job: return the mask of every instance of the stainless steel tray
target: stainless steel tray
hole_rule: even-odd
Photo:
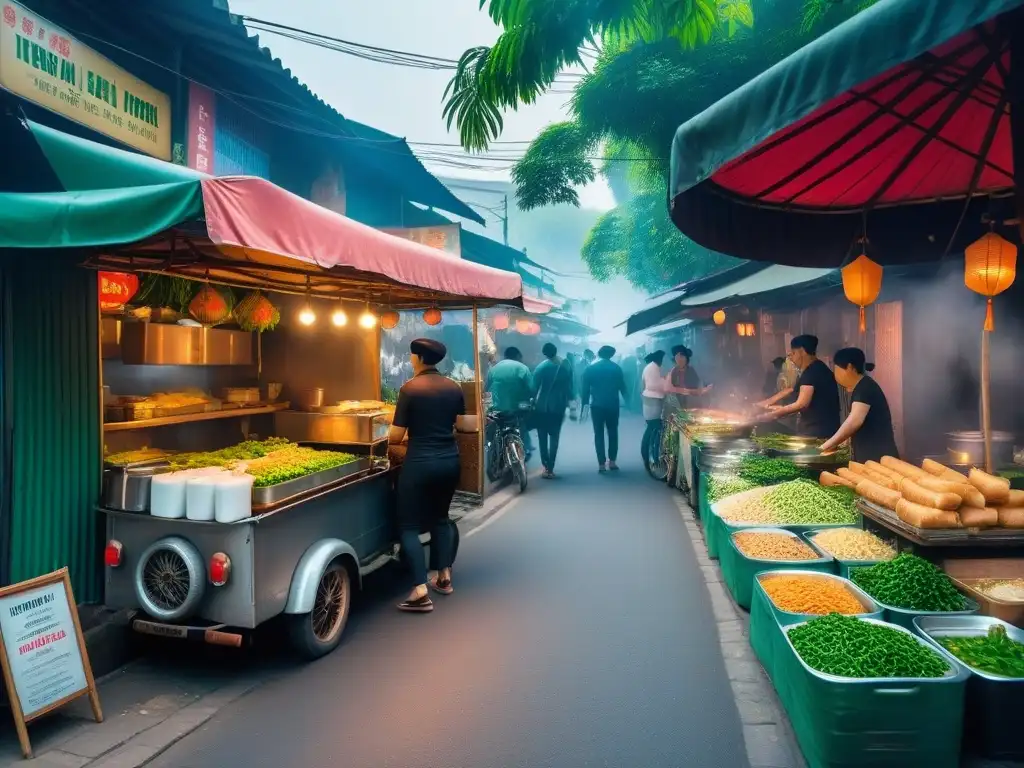
[[[1024,686],[1024,678],[1013,678],[983,671],[971,665],[943,647],[936,639],[942,637],[977,637],[985,635],[992,626],[1003,626],[1009,638],[1019,643],[1024,643],[1024,631],[997,618],[978,615],[929,616],[923,615],[915,618],[912,622],[919,634],[943,655],[953,658],[976,675],[990,681],[1015,683],[1020,686]]]
[[[369,469],[371,465],[371,457],[359,457],[355,461],[336,467],[270,486],[259,488],[254,488],[252,500],[254,506],[259,507],[272,505],[318,488],[341,480]]]

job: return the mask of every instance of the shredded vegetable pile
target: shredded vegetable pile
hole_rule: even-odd
[[[804,525],[849,525],[857,522],[856,495],[852,490],[843,487],[833,488],[824,487],[815,482],[801,479],[783,483],[767,488],[760,494],[755,494],[739,503],[720,510],[721,518],[731,524]]]
[[[990,627],[986,635],[974,637],[937,637],[937,641],[947,650],[967,665],[987,673],[1016,678],[1024,678],[1024,645],[1009,638],[1005,628],[1001,624]]]
[[[756,454],[748,454],[741,459],[738,475],[757,486],[773,485],[782,482],[808,477],[808,473],[789,460],[780,458],[770,458]]]
[[[246,463],[244,470],[255,478],[254,487],[267,487],[350,463],[358,459],[354,455],[333,451],[325,451],[294,445],[290,445],[265,456]]]
[[[715,503],[721,499],[757,487],[754,483],[733,474],[709,474],[706,481],[707,485],[707,499],[709,503]]]
[[[847,561],[877,561],[890,560],[896,557],[895,549],[870,532],[864,530],[848,528],[838,528],[831,530],[823,531],[815,535],[812,540],[814,544],[837,559]]]
[[[781,610],[794,613],[824,615],[835,613],[851,615],[867,612],[865,608],[858,599],[844,583],[833,578],[805,575],[773,574],[760,577],[760,584],[774,604]]]
[[[951,668],[937,653],[924,646],[908,633],[895,628],[836,614],[831,614],[788,629],[788,636],[796,652],[808,666],[822,673],[849,678],[941,678]]]
[[[1024,602],[1024,579],[1017,578],[1013,579],[982,579],[970,585],[989,598],[1006,602]]]
[[[871,567],[852,569],[851,580],[873,598],[882,603],[900,609],[930,612],[942,612],[963,611],[967,606],[966,600],[946,574],[933,564],[911,553],[902,553],[891,561],[881,562]]]
[[[733,534],[733,540],[742,554],[751,559],[771,561],[795,561],[820,559],[819,554],[796,537],[783,533],[755,532],[742,531]]]
[[[170,465],[173,470],[196,469],[211,467],[225,467],[235,462],[251,460],[267,456],[271,452],[281,449],[292,444],[287,439],[274,437],[263,441],[245,441],[234,446],[215,451],[196,453],[188,453],[175,456],[170,460]]]

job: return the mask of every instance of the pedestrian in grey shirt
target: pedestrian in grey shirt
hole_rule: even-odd
[[[595,448],[599,465],[599,472],[617,471],[618,431],[620,408],[620,396],[624,402],[628,395],[623,372],[619,365],[611,360],[617,350],[610,346],[603,346],[598,353],[599,360],[588,367],[582,376],[581,391],[581,403],[585,405],[589,404],[594,432]],[[607,454],[605,448],[606,431],[607,433]]]

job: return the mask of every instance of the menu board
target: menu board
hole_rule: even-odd
[[[102,722],[102,715],[67,572],[66,568],[51,574],[0,589],[0,658],[13,714],[24,754],[30,757],[31,749],[25,724],[83,695],[89,694],[96,719]]]

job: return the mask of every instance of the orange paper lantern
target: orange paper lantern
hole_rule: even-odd
[[[988,298],[987,302],[984,331],[994,331],[994,321],[992,305],[992,297],[1006,290],[1014,282],[1017,252],[1017,247],[1013,244],[994,232],[990,232],[965,249],[965,286],[971,290]]]
[[[726,313],[722,310],[717,310],[712,316],[713,321],[715,325],[720,326],[724,324],[726,320]]]
[[[124,305],[132,299],[139,289],[139,280],[137,275],[127,273],[105,272],[99,272],[99,295],[101,311],[109,312],[122,310]]]
[[[841,269],[844,294],[848,300],[859,307],[859,327],[861,334],[866,332],[866,316],[865,307],[876,301],[880,293],[882,282],[883,268],[862,253],[856,260]]]
[[[439,325],[442,321],[442,314],[440,310],[436,308],[430,308],[423,313],[423,319],[426,324],[430,326],[434,326]]]
[[[528,335],[530,331],[531,326],[531,322],[526,319],[519,319],[516,321],[515,328],[516,332],[524,335]]]
[[[206,326],[216,326],[228,319],[231,313],[223,296],[207,283],[203,285],[188,306],[189,314],[197,321]]]
[[[392,330],[398,326],[400,319],[399,312],[392,310],[383,312],[380,318],[380,324],[382,329],[387,330]]]
[[[495,316],[494,321],[494,327],[496,331],[505,330],[509,328],[510,320],[508,314],[502,313]]]

